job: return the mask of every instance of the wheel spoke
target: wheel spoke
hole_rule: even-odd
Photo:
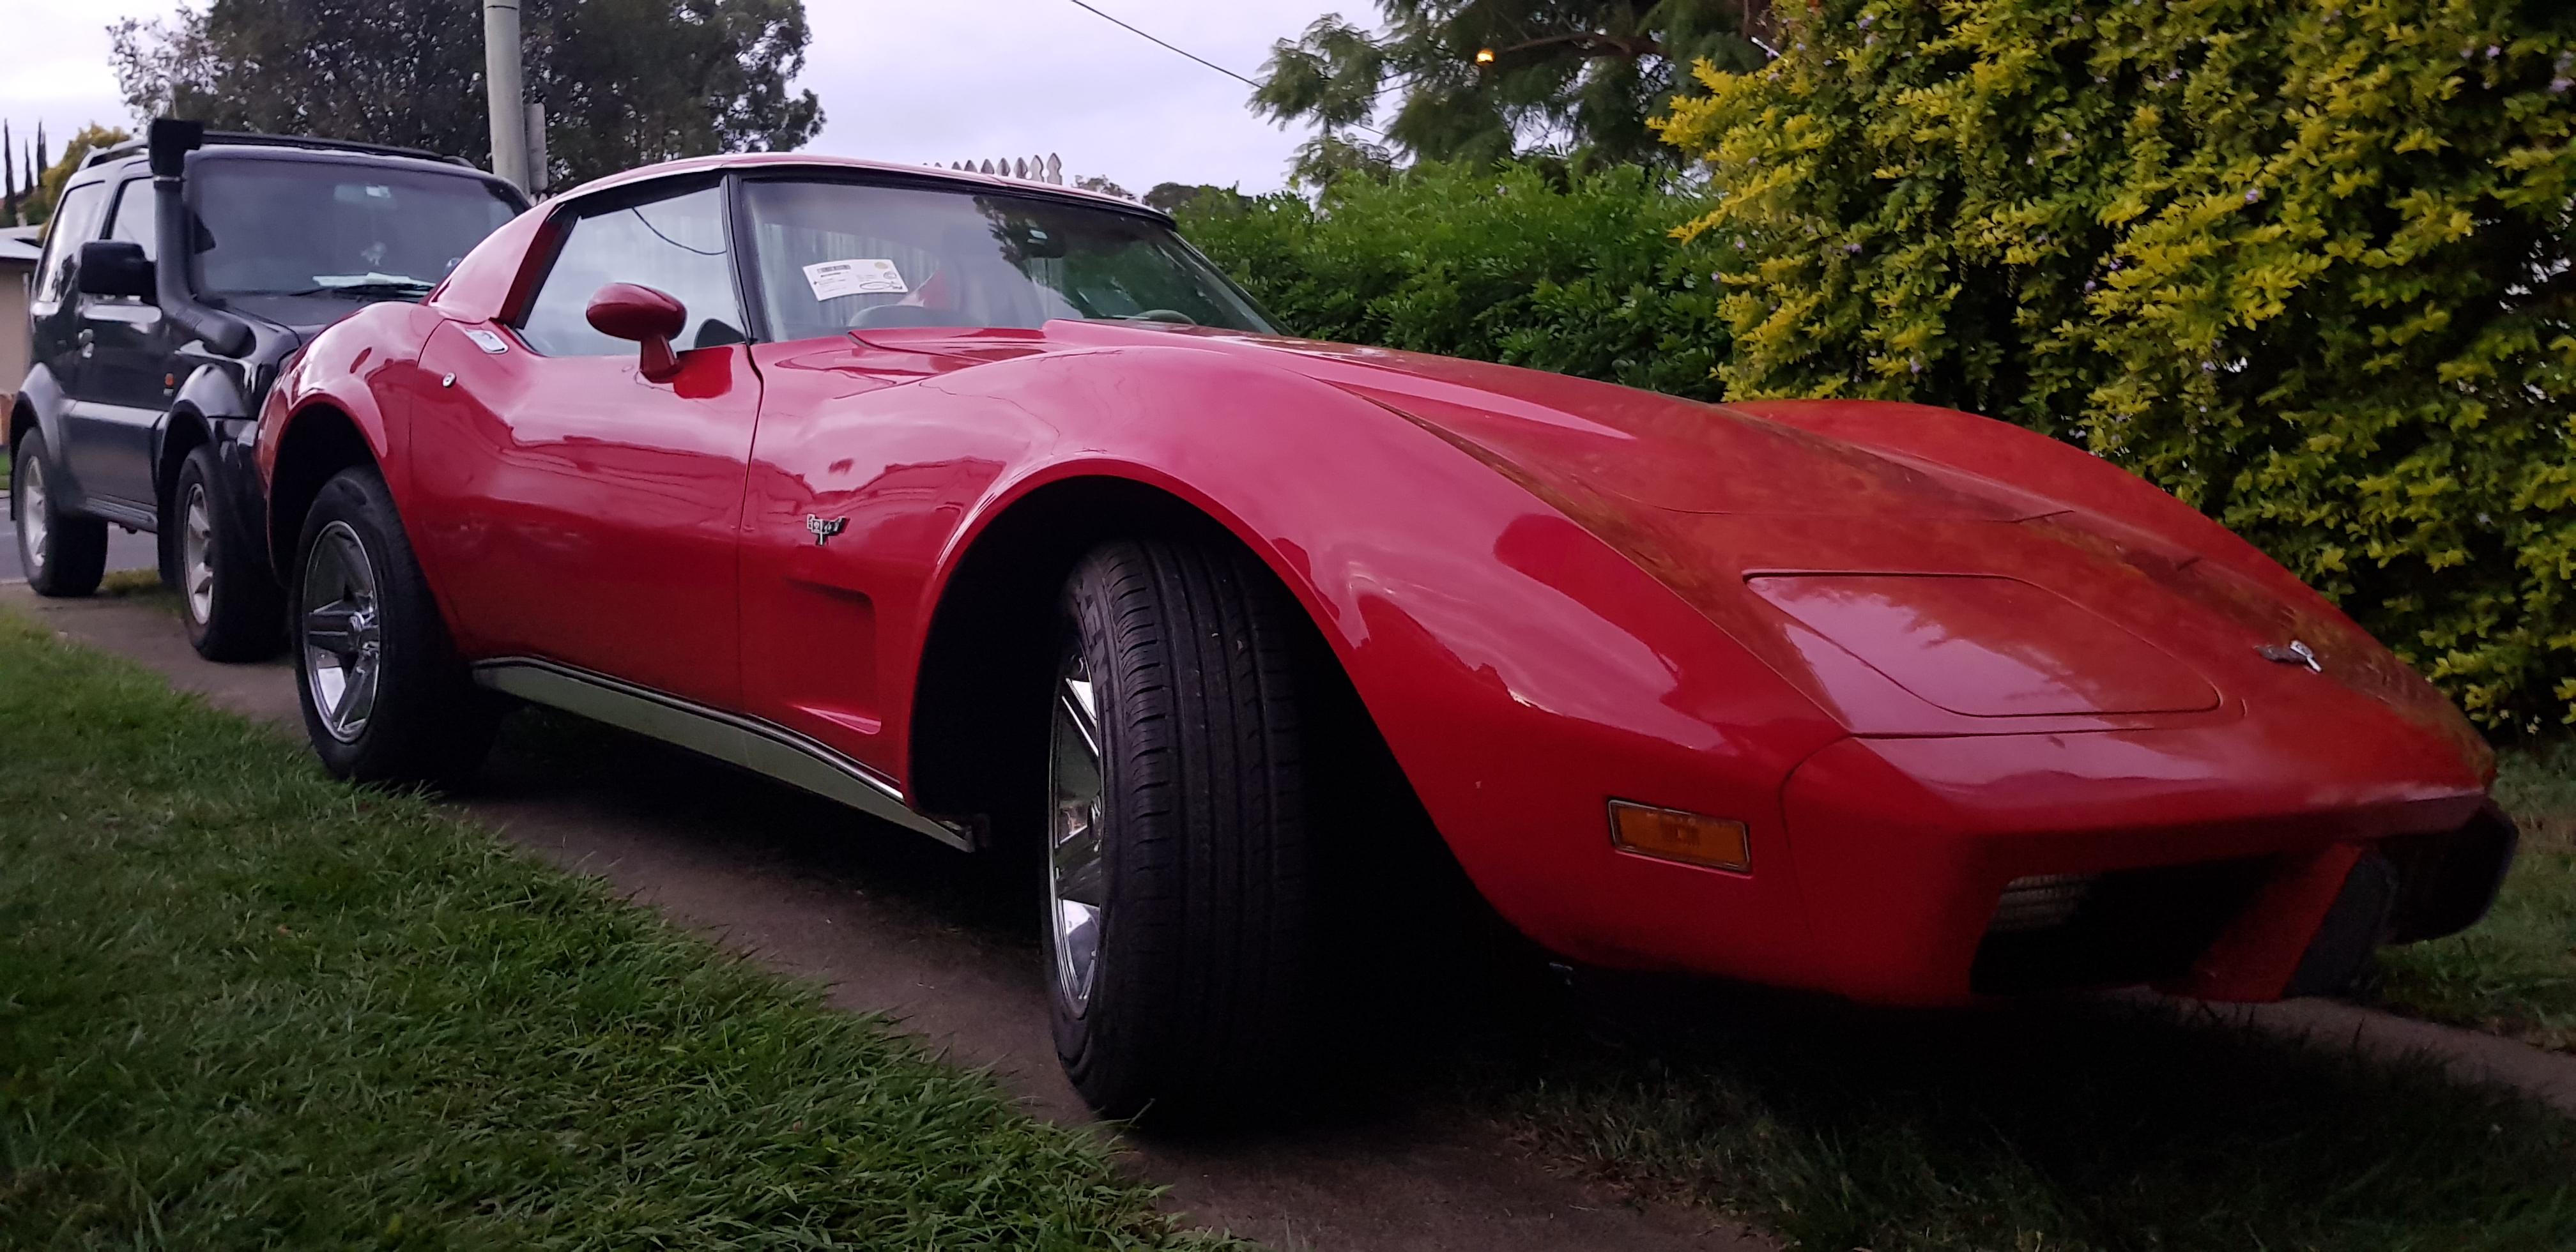
[[[1049,756],[1049,787],[1053,807],[1048,852],[1049,912],[1059,993],[1077,1013],[1085,1008],[1098,978],[1100,940],[1108,905],[1107,867],[1102,827],[1103,777],[1096,688],[1078,649],[1067,655],[1058,679]]]
[[[369,721],[378,696],[383,633],[372,565],[354,531],[345,522],[333,522],[324,529],[307,556],[301,594],[300,653],[304,660],[308,696],[325,729],[344,742],[354,741]]]
[[[342,600],[310,611],[305,615],[305,644],[345,660],[353,658],[358,654],[361,640],[353,622],[360,611],[354,606]]]
[[[1100,750],[1097,722],[1096,698],[1093,683],[1086,677],[1067,676],[1061,680],[1059,701],[1074,729],[1096,761]]]

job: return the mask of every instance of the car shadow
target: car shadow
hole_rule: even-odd
[[[2576,1208],[2576,1125],[2505,1091],[2456,1079],[2431,1058],[2386,1058],[2341,1041],[2293,1039],[2188,1005],[2141,997],[2066,997],[1971,1011],[1899,1012],[1694,979],[1563,971],[1481,921],[1437,913],[1454,932],[1411,957],[1388,950],[1323,997],[1340,1062],[1315,1061],[1258,1132],[1211,1133],[1144,1126],[1150,1137],[1197,1160],[1239,1160],[1266,1151],[1331,1152],[1336,1146],[1464,1123],[1486,1126],[1489,1140],[1638,1197],[1686,1201],[1757,1219],[1805,1244],[1823,1247],[2397,1247],[2429,1227],[2476,1233],[2457,1246],[2570,1246]],[[902,943],[941,945],[990,974],[991,1018],[1026,1019],[1014,1048],[1024,1063],[1047,1066],[1035,880],[730,768],[578,719],[534,712],[511,719],[477,799],[576,798],[611,821],[642,827],[787,890],[868,901],[870,923]]]

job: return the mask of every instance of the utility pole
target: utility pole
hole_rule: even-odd
[[[527,144],[528,112],[524,100],[520,22],[520,0],[483,0],[487,85],[493,173],[525,191],[531,184]]]

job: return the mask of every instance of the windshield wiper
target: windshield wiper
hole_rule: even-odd
[[[298,297],[304,296],[345,295],[360,298],[420,298],[434,289],[435,284],[416,280],[398,280],[327,284],[300,289],[234,293],[240,295]]]

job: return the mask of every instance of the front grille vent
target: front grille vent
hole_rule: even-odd
[[[2003,891],[1989,927],[1989,933],[2014,934],[2060,926],[2071,920],[2098,881],[2098,875],[2052,874],[2023,877],[2012,881]]]
[[[2183,974],[2249,900],[2267,872],[2267,862],[2257,859],[2117,871],[2099,875],[2036,875],[2013,880],[2001,896],[1971,969],[1971,987],[1980,994],[2009,994],[2154,982]]]

